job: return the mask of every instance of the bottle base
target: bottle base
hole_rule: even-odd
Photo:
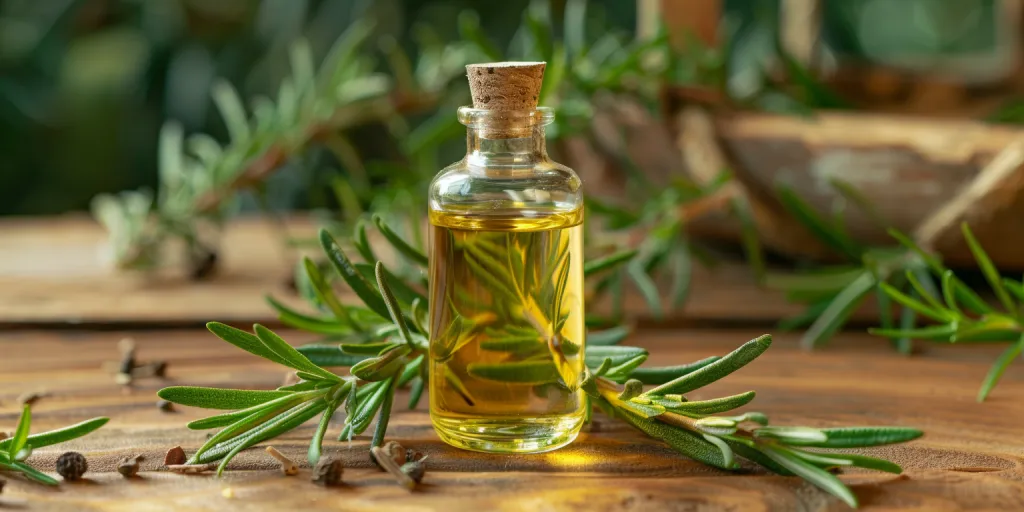
[[[555,450],[571,443],[578,435],[583,423],[583,415],[572,415],[524,418],[445,418],[432,415],[432,422],[435,430],[443,441],[450,445],[467,450],[494,453],[540,453]]]

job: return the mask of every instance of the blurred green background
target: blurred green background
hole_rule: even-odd
[[[232,82],[246,100],[261,93],[273,97],[282,78],[288,73],[288,44],[301,36],[309,40],[317,62],[354,19],[376,19],[375,41],[392,35],[414,59],[419,39],[458,40],[457,15],[467,9],[478,9],[484,31],[503,48],[519,29],[528,0],[481,2],[461,0],[0,0],[0,155],[0,214],[44,214],[86,209],[94,194],[157,185],[157,143],[160,126],[165,119],[179,120],[187,133],[206,132],[223,141],[227,138],[226,129],[211,101],[210,87],[218,76]],[[587,14],[600,24],[607,23],[632,31],[636,17],[634,2],[594,1]],[[373,138],[373,127],[365,127],[363,135]]]
[[[96,193],[157,186],[157,142],[161,124],[168,119],[180,121],[186,133],[204,132],[223,142],[228,139],[226,128],[211,100],[210,89],[217,77],[234,83],[245,100],[261,94],[273,97],[281,80],[289,74],[288,47],[297,37],[307,38],[318,63],[338,36],[356,20],[376,19],[375,33],[364,51],[372,55],[381,71],[389,70],[379,46],[395,40],[413,60],[425,43],[458,41],[460,13],[476,10],[484,31],[499,48],[514,46],[531,0],[484,2],[468,0],[0,0],[0,214],[47,214],[86,209]],[[823,2],[824,39],[833,53],[895,64],[927,64],[927,55],[939,57],[992,49],[999,0],[836,0]],[[732,20],[733,66],[759,69],[763,58],[773,53],[772,43],[781,0],[725,0],[724,13]],[[586,11],[588,43],[610,29],[631,37],[637,27],[637,2],[622,0],[589,0]],[[280,174],[272,183],[276,205],[290,207],[322,206],[314,190],[327,182],[316,171]],[[394,151],[379,142],[387,136],[384,127],[369,125],[354,129],[350,138],[367,153]],[[566,0],[541,1],[549,10],[556,37],[560,35]],[[455,133],[437,159],[441,163],[457,159],[461,137]],[[328,165],[321,160],[295,164],[318,168]],[[456,103],[441,101],[436,108],[454,110]],[[430,117],[427,111],[410,120],[411,125]],[[742,78],[742,69],[729,71]]]

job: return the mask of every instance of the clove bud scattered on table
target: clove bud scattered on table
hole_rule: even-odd
[[[117,470],[124,478],[131,478],[137,476],[139,469],[139,462],[145,458],[141,454],[124,458],[119,463]]]
[[[329,455],[324,455],[319,460],[313,469],[312,480],[315,484],[326,486],[334,486],[341,483],[344,467],[342,460]]]
[[[281,468],[283,473],[288,476],[298,475],[299,469],[295,462],[290,459],[282,453],[272,446],[268,446],[265,451],[272,457],[281,463]]]
[[[414,451],[405,449],[399,444],[395,442],[390,442],[385,444],[388,448],[377,446],[371,448],[371,454],[379,466],[394,477],[397,483],[411,491],[421,482],[425,474],[424,456]],[[409,455],[416,457],[409,461]],[[397,463],[401,460],[402,464]]]

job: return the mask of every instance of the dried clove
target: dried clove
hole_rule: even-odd
[[[422,453],[411,448],[406,450],[406,460],[410,462],[415,461],[419,461],[425,459],[425,457]]]
[[[191,252],[189,263],[189,270],[190,278],[195,281],[200,281],[212,276],[217,267],[218,257],[217,252],[206,247],[200,246]]]
[[[408,459],[408,452],[411,451],[404,448],[398,443],[394,441],[389,441],[380,447],[380,451],[384,456],[389,458],[394,461],[397,466],[400,466],[406,463]],[[378,461],[376,455],[375,456],[371,450],[371,461],[382,471],[387,471]]]
[[[156,404],[158,409],[163,412],[174,412],[174,407],[173,403],[167,400],[160,399]]]
[[[65,452],[56,460],[56,472],[68,481],[73,481],[78,480],[88,471],[88,464],[86,458],[81,454],[77,452]]]
[[[290,459],[272,446],[268,446],[265,451],[272,457],[281,463],[283,473],[288,476],[293,476],[298,474],[299,470],[298,466]]]
[[[218,467],[218,463],[209,463],[205,464],[176,464],[168,465],[167,467],[170,471],[183,474],[197,474],[214,470]]]
[[[382,447],[376,446],[371,448],[371,453],[381,467],[395,478],[398,483],[410,491],[414,489],[425,473],[425,468],[423,464],[425,457],[404,464],[400,466],[396,462],[395,458],[387,454]],[[404,459],[406,452],[402,449]]]
[[[344,467],[341,460],[328,455],[322,456],[313,469],[312,480],[316,484],[324,486],[334,486],[341,483]]]
[[[137,364],[132,370],[131,374],[133,378],[144,378],[151,377],[162,378],[166,376],[167,361],[153,361],[148,363]]]
[[[168,451],[165,456],[164,463],[165,466],[180,465],[185,463],[186,459],[186,455],[184,451],[180,446],[176,446]]]
[[[141,454],[124,458],[119,463],[117,470],[124,478],[131,478],[137,476],[139,469],[139,462],[145,458]]]
[[[117,373],[115,376],[115,382],[121,385],[128,385],[132,383],[133,376],[132,373],[136,365],[135,356],[135,342],[133,338],[123,338],[118,345],[121,357]]]

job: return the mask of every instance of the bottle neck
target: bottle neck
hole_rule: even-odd
[[[519,127],[496,132],[492,127],[467,127],[467,163],[472,166],[494,169],[526,167],[548,159],[546,149],[544,125],[537,124],[532,126]]]

